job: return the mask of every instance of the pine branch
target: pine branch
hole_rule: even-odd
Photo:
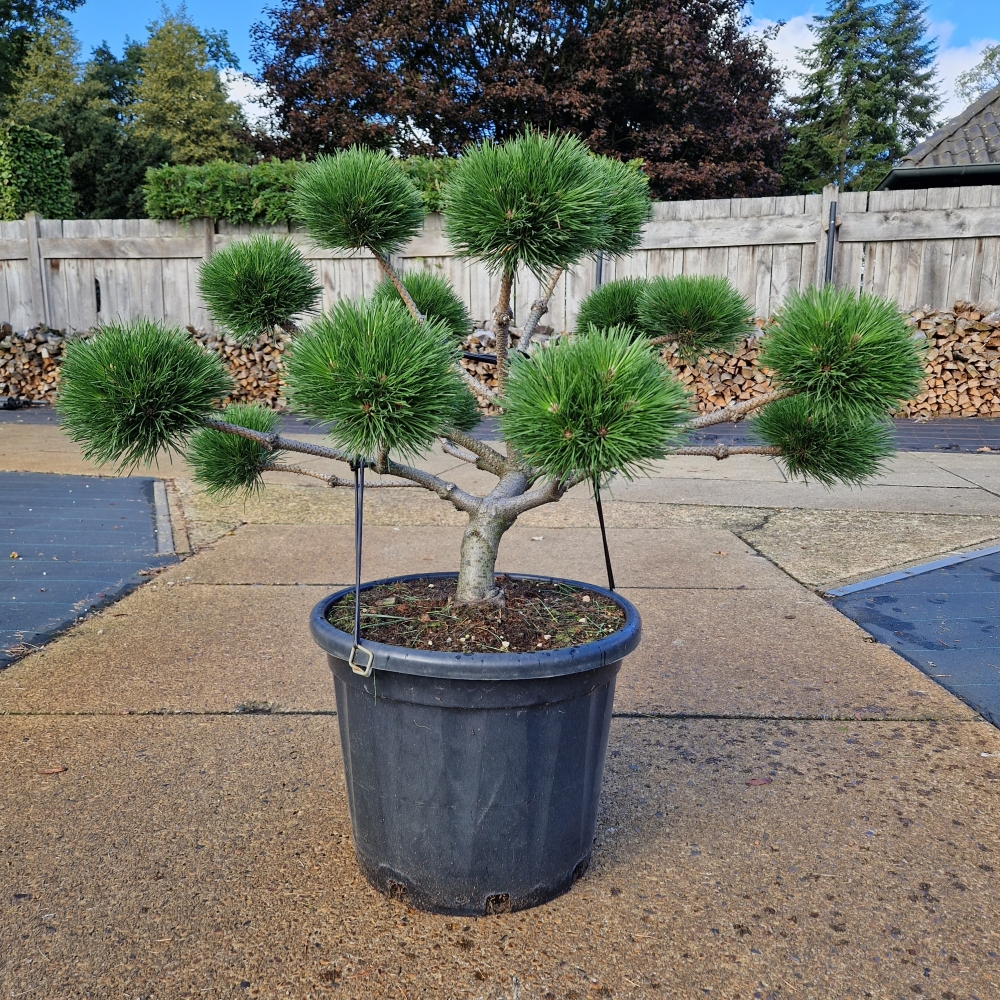
[[[498,395],[494,390],[480,382],[469,372],[460,366],[458,368],[459,374],[473,392],[482,396],[492,403],[496,403],[498,399]]]
[[[349,463],[354,457],[328,447],[310,444],[282,437],[277,432],[263,433],[213,418],[203,418],[201,422],[204,427],[224,433],[233,434],[259,443],[269,451],[291,451]]]
[[[425,318],[418,308],[409,292],[403,284],[398,274],[391,264],[389,259],[370,247],[369,247],[385,274],[393,284],[408,310],[417,322],[423,322]]]
[[[297,474],[321,480],[331,487],[354,487],[354,480],[334,475],[327,475],[296,466],[290,466],[279,463],[264,463],[258,467],[260,471],[284,472]],[[398,482],[366,481],[364,489],[397,488],[420,488],[419,484],[410,482]]]
[[[498,394],[502,395],[507,373],[508,363],[509,328],[511,317],[510,303],[514,277],[514,272],[507,271],[503,274],[497,305],[493,315],[494,331],[496,342],[496,368],[498,387]]]
[[[702,414],[690,420],[684,425],[686,429],[692,430],[729,422],[736,422],[744,418],[748,413],[777,400],[782,399],[794,394],[793,390],[780,389],[750,399],[732,403],[727,406],[708,413]]]
[[[564,268],[559,267],[553,270],[551,274],[541,297],[533,302],[530,312],[523,327],[520,342],[520,350],[527,352],[536,328],[542,316],[547,312],[552,294],[558,281],[564,272]]]
[[[448,455],[470,464],[476,464],[479,458],[474,454],[459,446],[453,444],[445,437],[441,442],[442,450]]]
[[[484,442],[473,438],[467,433],[450,428],[445,434],[447,440],[476,456],[477,467],[501,477],[507,468],[507,462],[503,456]]]

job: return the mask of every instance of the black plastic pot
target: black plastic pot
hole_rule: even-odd
[[[627,614],[623,629],[599,641],[561,650],[505,654],[461,654],[362,642],[374,655],[374,673],[367,679],[353,673],[347,662],[353,638],[326,621],[327,608],[353,590],[340,591],[315,605],[310,622],[313,637],[326,652],[334,677],[353,837],[359,865],[373,887],[419,908],[448,914],[481,915],[536,906],[566,891],[587,868],[592,848],[617,675],[623,658],[640,643],[640,618],[635,608],[620,595],[571,581],[557,581],[590,589],[614,600]],[[448,578],[454,574],[420,574],[394,580]]]

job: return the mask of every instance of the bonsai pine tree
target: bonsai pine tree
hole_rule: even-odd
[[[66,427],[90,457],[127,466],[150,460],[162,447],[187,450],[201,485],[223,496],[260,490],[262,472],[279,468],[317,475],[285,464],[286,454],[300,452],[362,464],[380,475],[373,488],[425,488],[467,514],[455,600],[471,604],[503,601],[493,573],[501,537],[522,513],[562,498],[576,484],[637,475],[666,454],[764,454],[777,457],[791,473],[827,482],[860,483],[877,473],[892,447],[886,416],[920,388],[920,351],[891,303],[829,288],[791,296],[764,342],[762,361],[776,376],[775,392],[695,417],[686,391],[654,347],[672,341],[689,357],[731,346],[749,331],[750,308],[723,279],[657,279],[604,286],[583,303],[578,331],[532,350],[531,337],[561,272],[599,254],[624,256],[635,249],[651,212],[645,179],[635,166],[593,156],[576,138],[529,133],[502,144],[485,143],[464,153],[446,187],[445,233],[458,253],[482,263],[500,279],[495,313],[498,389],[487,390],[458,366],[458,339],[467,321],[464,307],[447,284],[398,274],[390,260],[421,227],[420,198],[395,159],[358,148],[318,159],[302,171],[297,208],[311,238],[325,248],[367,250],[377,259],[387,279],[370,300],[346,301],[296,327],[318,293],[297,250],[288,242],[258,238],[220,251],[203,267],[202,288],[216,321],[244,340],[279,326],[295,332],[286,363],[287,395],[292,408],[325,424],[331,446],[308,445],[281,437],[275,414],[258,406],[216,407],[227,386],[221,362],[178,333],[148,321],[104,327],[94,338],[68,347],[58,402]],[[445,451],[496,477],[494,488],[481,497],[408,463],[438,440]],[[756,425],[765,445],[689,447],[682,442],[691,429],[743,418],[759,409]],[[540,278],[545,291],[526,317],[518,353],[508,352],[514,277],[525,268]],[[478,419],[475,392],[498,406],[506,449],[498,451],[467,433]],[[330,485],[348,483],[331,474]]]

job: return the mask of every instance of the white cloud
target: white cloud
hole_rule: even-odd
[[[276,134],[277,128],[274,113],[273,101],[270,100],[267,88],[245,73],[230,69],[224,69],[219,74],[229,98],[240,106],[250,126],[272,134]]]
[[[979,62],[983,51],[987,46],[997,44],[997,40],[986,38],[972,40],[963,45],[950,45],[955,25],[945,21],[931,24],[929,34],[939,43],[936,64],[939,82],[939,91],[944,100],[940,118],[945,121],[960,113],[966,105],[954,94],[955,77]],[[770,40],[769,47],[779,65],[785,72],[785,86],[788,93],[793,95],[799,91],[798,83],[792,72],[802,69],[797,50],[812,45],[813,37],[810,27],[814,14],[810,13],[790,18],[780,29],[775,38]],[[753,21],[751,28],[758,31],[773,27],[777,23],[766,18]]]
[[[799,93],[800,87],[793,73],[801,69],[798,50],[810,46],[814,40],[810,27],[814,15],[810,13],[791,18],[779,28],[776,36],[768,41],[769,48],[778,64],[785,73],[785,90],[792,95]],[[763,31],[774,27],[778,22],[764,18],[753,21],[751,28],[755,31]]]

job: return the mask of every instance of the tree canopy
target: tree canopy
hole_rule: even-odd
[[[148,167],[175,162],[203,162],[217,158],[245,158],[248,151],[237,130],[244,126],[238,108],[226,99],[216,67],[235,64],[224,34],[200,31],[180,12],[152,25],[147,42],[127,40],[121,58],[103,44],[94,49],[90,61],[83,62],[72,26],[63,17],[51,16],[38,23],[29,38],[8,104],[11,120],[61,138],[69,163],[77,217],[125,218],[145,215],[142,186]]]
[[[77,7],[82,0],[0,0],[0,117],[9,113],[8,102],[14,91],[17,78],[35,33],[47,20]]]
[[[281,131],[280,152],[312,156],[359,143],[400,153],[457,154],[466,144],[486,139],[504,140],[528,127],[567,130],[580,136],[593,151],[622,159],[643,159],[655,196],[672,198],[764,194],[776,190],[783,132],[775,109],[781,81],[762,38],[746,34],[745,0],[587,0],[580,2],[433,0],[283,0],[255,30],[254,56],[263,66],[262,81],[272,90]]]
[[[1000,85],[1000,44],[985,47],[978,63],[956,77],[956,93],[959,98],[970,104],[982,97],[991,90]]]

